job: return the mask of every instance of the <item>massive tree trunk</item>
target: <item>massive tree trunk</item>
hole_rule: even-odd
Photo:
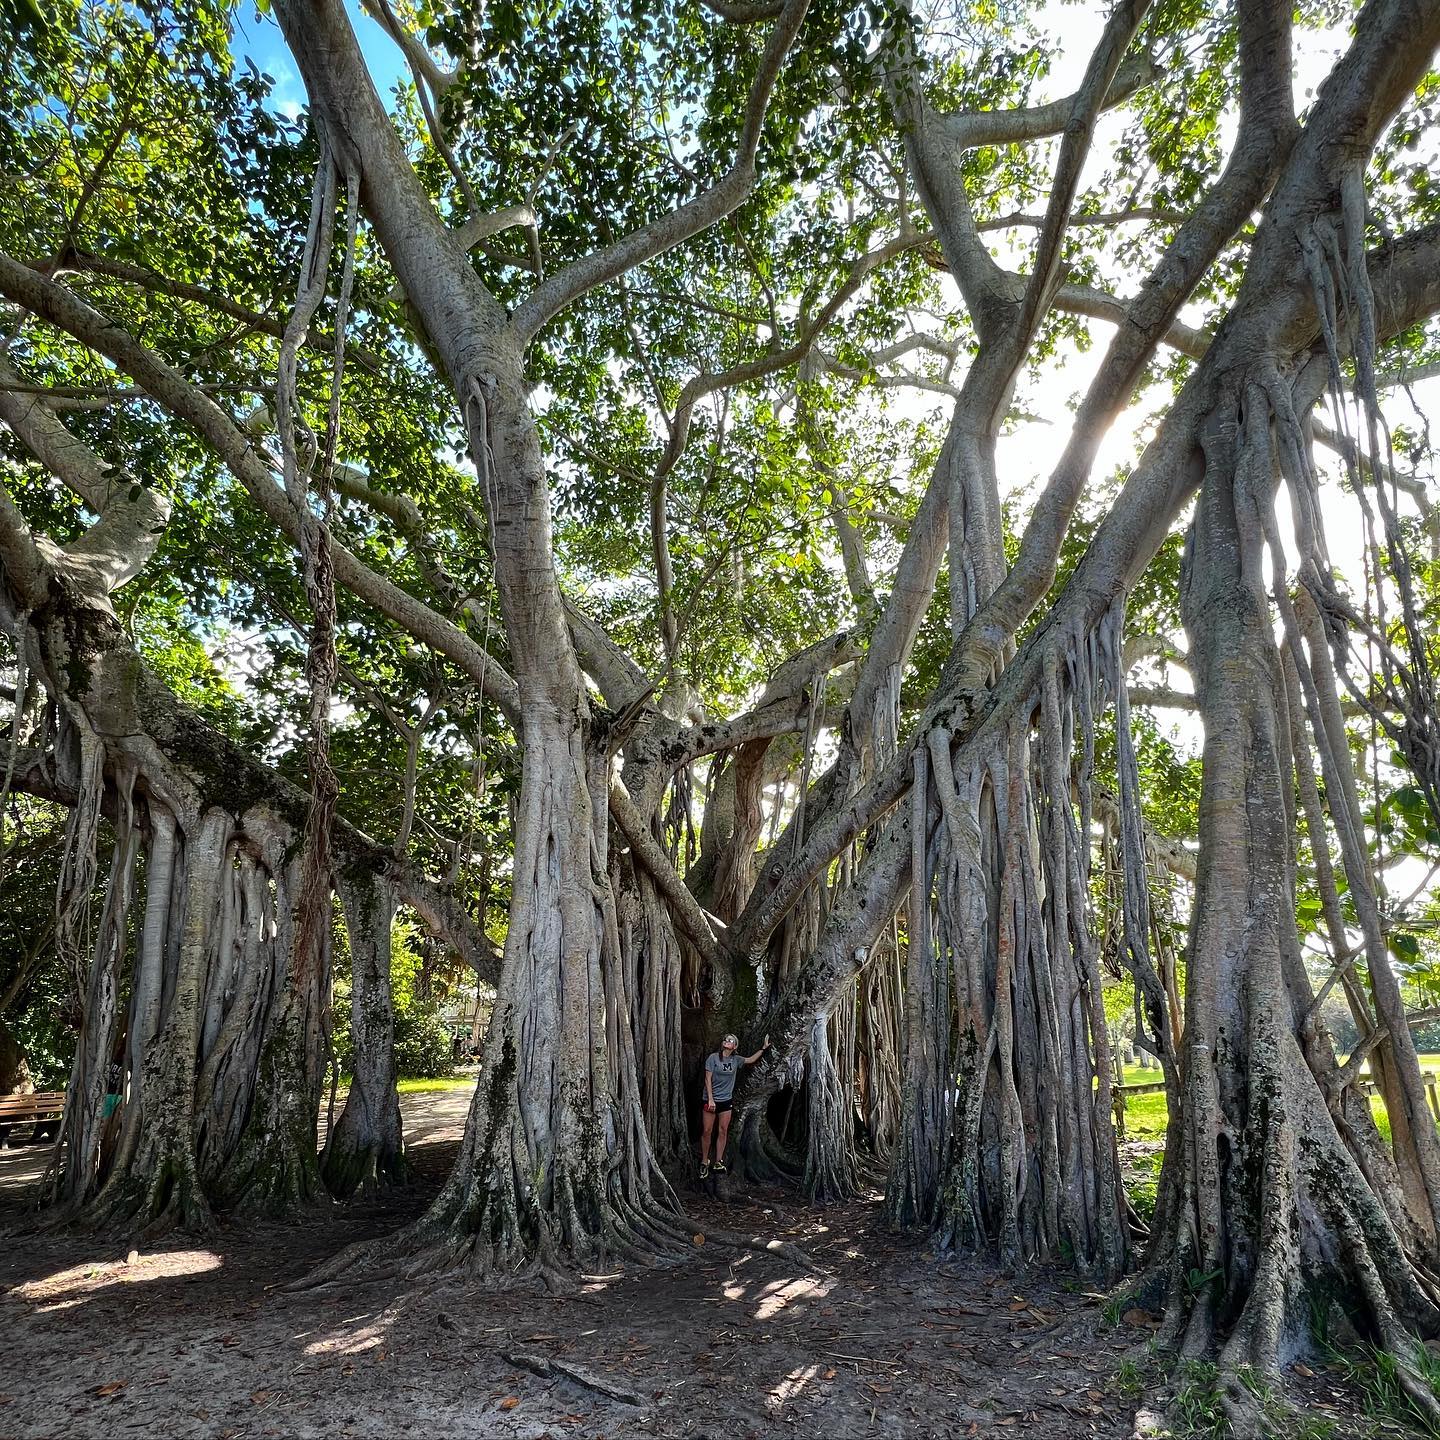
[[[1272,507],[1277,470],[1271,434],[1277,385],[1287,383],[1263,362],[1233,375],[1203,431],[1206,469],[1186,570],[1183,600],[1206,736],[1196,916],[1188,957],[1184,1064],[1178,1121],[1170,1138],[1179,1160],[1152,1262],[1169,1273],[1168,1332],[1186,1353],[1205,1354],[1218,1345],[1233,1417],[1242,1430],[1259,1427],[1252,1394],[1236,1378],[1241,1366],[1272,1371],[1309,1345],[1314,1319],[1337,1305],[1356,1328],[1396,1356],[1400,1381],[1433,1422],[1440,1409],[1414,1367],[1415,1336],[1440,1329],[1432,1233],[1404,1207],[1363,1097],[1339,1083],[1331,1044],[1318,1022],[1296,932],[1291,847],[1294,807],[1287,691],[1262,575],[1263,537],[1254,521]]]
[[[233,821],[223,810],[212,808],[171,819],[154,810],[159,857],[151,861],[156,879],[147,890],[147,909],[132,995],[129,1087],[123,1107],[116,1153],[90,1211],[96,1219],[140,1219],[153,1231],[178,1223],[188,1229],[209,1228],[209,1205],[198,1167],[195,1101],[204,987],[222,865],[227,856]],[[77,1154],[77,1181],[84,1180],[78,1165],[89,1157]]]
[[[510,923],[484,1062],[457,1164],[439,1197],[421,1220],[383,1247],[385,1256],[404,1255],[410,1271],[463,1264],[497,1280],[537,1273],[549,1279],[574,1266],[650,1255],[680,1243],[682,1232],[671,1218],[679,1209],[650,1148],[635,1057],[629,988],[606,858],[606,762],[592,752],[572,695],[566,710],[553,701],[527,706],[524,736],[526,762],[517,814]],[[365,1249],[345,1254],[318,1273],[324,1278],[378,1257]]]
[[[515,828],[511,908],[503,963],[482,1072],[457,1168],[432,1210],[410,1236],[447,1263],[463,1251],[477,1267],[501,1274],[593,1263],[602,1255],[637,1255],[674,1242],[678,1233],[667,1220],[678,1209],[650,1146],[634,1044],[634,1008],[608,859],[609,754],[597,736],[549,557],[549,498],[538,443],[513,355],[495,351],[496,373],[472,378],[472,445],[506,495],[495,507],[495,561],[522,707],[523,771]]]
[[[676,1208],[649,1145],[634,1055],[630,1005],[607,855],[609,756],[593,735],[590,705],[557,585],[551,545],[549,491],[520,363],[520,345],[419,187],[374,91],[343,12],[328,4],[285,4],[279,15],[328,134],[360,158],[363,203],[455,386],[486,497],[497,585],[521,703],[522,778],[516,818],[510,923],[483,1068],[457,1168],[433,1207],[402,1243],[422,1252],[417,1265],[459,1258],[500,1275],[593,1261],[601,1253],[637,1253],[666,1241],[666,1214]]]
[[[244,1128],[216,1174],[215,1187],[220,1204],[226,1209],[284,1215],[326,1197],[318,1156],[318,1113],[327,1058],[323,1041],[323,1010],[330,983],[329,884],[323,890],[325,929],[305,941],[299,917],[304,901],[292,900],[297,913],[290,928],[291,944],[280,957],[275,987],[260,1042],[253,1094]],[[297,897],[304,889],[299,864],[288,867],[286,893]]]

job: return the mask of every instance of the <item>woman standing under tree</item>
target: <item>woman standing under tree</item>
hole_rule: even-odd
[[[709,1055],[705,1063],[700,1176],[702,1181],[712,1173],[725,1174],[724,1160],[736,1077],[741,1067],[755,1064],[770,1046],[769,1036],[765,1037],[760,1050],[748,1057],[738,1056],[738,1038],[733,1034],[727,1034],[723,1039],[720,1051]],[[719,1122],[718,1134],[715,1139],[715,1156],[713,1168],[710,1161],[711,1141],[717,1115]]]

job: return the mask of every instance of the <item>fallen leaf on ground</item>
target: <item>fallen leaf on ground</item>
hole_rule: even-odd
[[[518,1397],[512,1395],[506,1397],[500,1401],[498,1408],[503,1411],[510,1411],[517,1407],[520,1402]]]
[[[106,1397],[116,1394],[125,1389],[129,1381],[123,1379],[102,1384],[91,1392],[98,1397]]]
[[[1125,1311],[1121,1318],[1124,1324],[1138,1328],[1158,1328],[1161,1322],[1158,1318],[1137,1307]]]

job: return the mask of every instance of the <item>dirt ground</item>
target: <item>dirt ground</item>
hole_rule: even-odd
[[[281,1289],[348,1241],[388,1233],[423,1208],[445,1174],[461,1135],[467,1091],[404,1097],[417,1183],[386,1198],[313,1213],[297,1224],[223,1227],[206,1245],[179,1238],[128,1261],[126,1244],[89,1235],[16,1233],[19,1165],[4,1162],[0,1182],[0,1440],[161,1434],[184,1437],[555,1437],[854,1437],[1132,1437],[1136,1405],[1119,1394],[1112,1375],[1137,1333],[1102,1323],[1101,1300],[1060,1275],[1018,1282],[974,1261],[941,1263],[886,1233],[873,1200],[816,1213],[775,1192],[742,1192],[728,1206],[698,1194],[686,1196],[697,1236],[719,1226],[763,1244],[776,1239],[803,1247],[819,1271],[762,1250],[737,1249],[710,1238],[678,1265],[595,1278],[563,1298],[535,1290],[497,1294],[453,1277],[421,1283],[381,1282],[287,1293]],[[35,1169],[39,1156],[23,1148],[0,1156]]]

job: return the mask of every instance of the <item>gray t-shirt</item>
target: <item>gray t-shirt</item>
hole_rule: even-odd
[[[745,1062],[738,1052],[727,1058],[717,1051],[708,1056],[705,1067],[711,1078],[711,1091],[716,1102],[728,1101],[732,1099],[738,1072]]]

